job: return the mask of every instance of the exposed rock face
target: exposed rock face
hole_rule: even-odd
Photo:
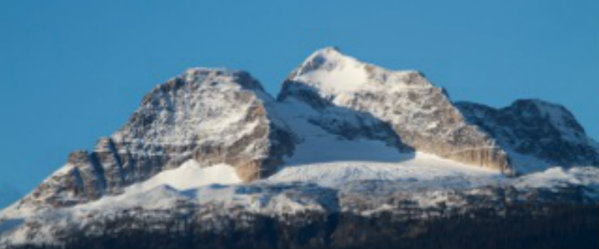
[[[225,163],[235,167],[241,180],[249,181],[264,177],[272,173],[274,167],[281,164],[283,155],[290,155],[293,150],[293,136],[284,123],[269,111],[274,101],[269,95],[265,93],[259,83],[246,72],[197,68],[188,70],[182,75],[154,88],[143,100],[142,104],[122,129],[111,136],[99,140],[93,152],[78,151],[71,154],[66,165],[47,179],[22,201],[26,203],[47,203],[56,206],[67,206],[96,199],[105,194],[118,194],[125,186],[145,180],[165,169],[177,167],[190,158],[194,158],[203,165],[208,166],[219,163]]]
[[[500,170],[506,173],[512,173],[510,162],[504,150],[497,146],[496,141],[476,126],[468,124],[459,110],[452,103],[441,88],[434,87],[421,73],[413,71],[391,71],[359,61],[351,57],[342,54],[334,48],[325,48],[314,53],[289,75],[278,98],[279,102],[291,98],[297,98],[324,112],[332,108],[345,108],[368,114],[388,124],[404,144],[416,150],[432,153],[447,158],[466,163]]]
[[[480,104],[468,102],[460,102],[456,103],[469,122],[480,127],[497,140],[500,145],[510,151],[535,157],[546,161],[551,164],[565,166],[588,165],[599,165],[599,151],[597,143],[588,138],[583,128],[569,111],[562,106],[539,100],[524,99],[516,101],[508,107],[497,109]]]

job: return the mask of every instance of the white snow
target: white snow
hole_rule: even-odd
[[[213,184],[237,184],[242,182],[236,173],[234,167],[226,164],[219,164],[207,167],[203,167],[193,159],[190,159],[177,168],[164,171],[143,182],[132,185],[128,187],[119,195],[105,196],[95,201],[79,205],[69,208],[72,212],[87,212],[90,210],[119,209],[135,207],[143,207],[149,209],[167,209],[175,204],[176,200],[189,198],[183,192],[192,189],[196,189]]]
[[[111,137],[118,142],[123,141],[127,142],[140,143],[150,148],[154,145],[179,145],[184,146],[192,144],[201,138],[203,143],[226,144],[233,143],[255,128],[257,121],[249,122],[244,119],[249,110],[259,104],[272,101],[271,97],[259,90],[254,89],[242,98],[239,93],[250,91],[242,87],[236,77],[236,71],[222,69],[190,68],[179,77],[187,81],[179,89],[170,91],[160,91],[160,86],[156,87],[149,96],[149,101],[139,107],[136,113],[152,113],[156,118],[143,130],[139,130],[139,127],[129,127],[129,123],[120,130],[114,133]],[[266,99],[260,99],[256,96],[258,95]]]
[[[415,178],[422,179],[431,179],[450,176],[477,176],[483,178],[490,178],[501,177],[501,173],[497,171],[468,165],[445,159],[429,154],[420,152],[414,153],[400,153],[397,148],[387,145],[382,141],[362,139],[349,140],[330,133],[307,121],[311,117],[320,114],[304,103],[293,98],[289,98],[278,106],[278,112],[302,140],[295,148],[293,156],[285,159],[285,166],[263,182],[286,182],[299,181],[312,182],[326,186],[338,186],[353,180],[394,180]]]
[[[308,58],[304,64],[308,63],[324,63],[319,67],[325,70],[312,70],[298,76],[296,80],[311,82],[320,86],[320,88],[327,90],[334,93],[352,92],[365,86],[368,76],[364,68],[365,65],[354,58],[347,56],[341,54],[332,48],[328,48],[317,51]]]
[[[588,166],[590,167],[574,167],[569,169],[565,169],[561,167],[553,167],[541,172],[536,172],[513,179],[514,185],[518,187],[539,188],[549,188],[562,187],[569,184],[575,184],[591,186],[598,191],[599,183],[599,168]]]
[[[567,117],[568,113],[564,108],[558,105],[540,100],[535,100],[534,104],[535,104],[544,117],[548,117],[551,124],[559,130],[561,135],[562,139],[577,143],[579,142],[584,135],[577,132],[566,122],[572,117]]]
[[[429,180],[438,179],[446,177],[460,177],[477,178],[481,180],[491,180],[504,177],[499,172],[492,170],[482,168],[478,168],[458,163],[429,154],[425,153],[406,154],[401,155],[396,152],[396,161],[379,162],[369,161],[338,161],[318,163],[302,164],[285,167],[275,174],[264,181],[276,183],[279,182],[291,182],[295,181],[312,182],[323,186],[334,187],[339,187],[348,182],[362,180]],[[368,145],[368,143],[362,144],[358,141],[354,143],[356,150],[360,150],[362,145]]]
[[[226,164],[219,164],[206,167],[202,167],[198,162],[193,159],[190,159],[177,168],[164,171],[143,182],[131,186],[126,189],[125,192],[132,191],[146,191],[162,185],[167,185],[178,190],[184,190],[212,184],[237,184],[243,182],[237,175],[234,167]]]
[[[463,165],[428,154],[416,153],[413,157],[394,162],[341,161],[319,163],[301,164],[286,167],[269,178],[249,184],[224,185],[211,183],[233,183],[240,182],[231,166],[219,165],[203,168],[194,161],[189,161],[177,169],[168,170],[144,182],[126,189],[122,195],[106,196],[96,201],[67,208],[49,208],[30,213],[30,216],[13,216],[3,213],[0,217],[0,243],[19,244],[27,242],[53,244],[61,244],[54,237],[52,231],[53,227],[84,226],[87,219],[96,219],[104,216],[109,219],[120,214],[124,210],[171,210],[179,208],[178,203],[187,202],[197,205],[216,205],[227,210],[235,210],[239,208],[245,211],[272,216],[282,216],[299,212],[312,211],[334,208],[338,201],[336,192],[324,193],[325,189],[310,187],[317,185],[334,188],[345,194],[353,194],[369,200],[369,194],[377,201],[368,204],[373,208],[361,210],[361,215],[368,216],[382,211],[393,210],[393,206],[383,201],[385,195],[416,191],[421,194],[411,196],[421,208],[433,207],[442,202],[449,206],[462,205],[463,199],[450,199],[450,190],[489,185],[511,185],[519,189],[542,188],[555,189],[571,183],[591,187],[586,195],[594,200],[599,200],[599,169],[595,167],[578,167],[565,170],[558,167],[516,178],[508,178],[496,172]],[[34,238],[29,238],[31,230],[22,224],[30,220],[41,222],[40,230],[36,230]],[[377,183],[375,189],[382,188],[383,192],[370,189],[373,185],[365,185],[361,180],[392,180]],[[360,141],[353,141],[357,149],[361,148]]]
[[[44,208],[27,212],[21,209],[17,210],[9,208],[4,210],[0,215],[0,234],[14,230],[10,237],[11,243],[24,243],[29,241],[24,229],[17,229],[24,219],[31,218],[67,222],[74,220],[83,220],[91,213],[98,213],[106,215],[113,215],[124,209],[141,207],[145,209],[160,210],[166,210],[174,208],[177,202],[181,200],[190,200],[191,196],[187,192],[199,191],[203,189],[212,189],[211,184],[237,184],[242,182],[231,165],[219,164],[207,167],[203,167],[192,159],[184,163],[180,167],[170,170],[166,170],[143,182],[127,187],[122,194],[117,195],[105,196],[95,201],[66,208],[57,209],[53,208]],[[53,243],[52,232],[48,230],[52,226],[43,226],[36,236],[37,242],[42,243]],[[228,194],[213,195],[215,199],[220,198],[233,200],[231,187]],[[202,194],[194,197],[203,199],[209,197]],[[247,203],[252,203],[251,198]]]
[[[314,163],[341,161],[361,161],[384,162],[395,162],[400,160],[401,156],[398,152],[398,149],[387,145],[380,141],[370,140],[349,140],[330,133],[313,124],[308,121],[311,117],[318,117],[320,114],[303,102],[298,101],[294,98],[290,98],[284,102],[280,103],[277,107],[278,114],[283,117],[291,128],[302,141],[295,147],[292,158],[285,158],[286,165],[298,165]]]
[[[127,189],[123,194],[112,196],[105,196],[95,201],[64,209],[70,212],[81,213],[88,212],[91,210],[95,211],[108,210],[116,211],[117,210],[136,207],[142,207],[148,209],[168,209],[174,205],[176,201],[185,198],[179,191],[167,185],[160,185],[151,189],[134,189],[136,188]]]
[[[353,99],[353,95],[357,92],[364,91],[396,91],[426,89],[433,87],[430,83],[418,84],[412,84],[408,83],[410,76],[419,72],[412,70],[407,70],[391,71],[375,65],[363,62],[355,58],[342,53],[336,49],[331,47],[327,47],[319,50],[310,55],[297,70],[292,78],[295,81],[301,82],[317,89],[322,96],[326,98],[331,98],[334,103],[341,105],[345,105]]]
[[[187,191],[185,194],[201,205],[210,204],[217,204],[229,207],[243,207],[246,211],[263,214],[271,216],[289,214],[311,210],[323,210],[322,203],[317,202],[323,198],[315,198],[323,193],[313,191],[304,185],[292,187],[281,185],[259,184],[241,185],[236,186],[212,185],[198,188],[194,190]],[[333,205],[334,200],[326,200],[324,205]],[[320,189],[315,190],[320,192]]]

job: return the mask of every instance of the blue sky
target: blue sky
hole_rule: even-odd
[[[81,148],[91,148],[98,137],[108,135],[119,128],[138,105],[143,95],[154,86],[192,66],[226,67],[246,70],[259,79],[270,93],[276,95],[285,76],[315,49],[332,45],[357,58],[393,69],[417,69],[422,71],[436,84],[447,88],[453,100],[470,100],[498,107],[507,105],[517,98],[539,98],[563,104],[572,111],[593,138],[599,139],[598,93],[599,82],[599,0],[566,1],[319,1],[0,1],[0,8],[0,114],[2,118],[0,125],[0,186],[10,186],[25,194],[64,162],[69,151]]]

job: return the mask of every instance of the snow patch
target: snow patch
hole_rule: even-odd
[[[325,69],[323,70],[312,70],[298,76],[296,79],[300,81],[312,82],[318,85],[323,89],[336,93],[348,92],[352,92],[363,87],[366,82],[368,76],[364,68],[364,64],[351,57],[345,56],[333,49],[325,49],[316,52],[308,58],[306,63],[319,63],[319,69]]]
[[[207,167],[203,167],[195,159],[190,159],[177,168],[163,171],[160,173],[145,181],[128,187],[126,191],[145,191],[163,185],[167,185],[178,190],[184,190],[212,184],[234,184],[241,183],[242,181],[237,174],[234,167],[226,164],[219,164]]]

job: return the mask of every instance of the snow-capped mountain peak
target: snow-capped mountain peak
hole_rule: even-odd
[[[334,141],[340,139],[351,141],[364,140],[382,147],[376,150],[391,153],[382,157],[367,153],[356,158],[387,161],[391,158],[410,158],[399,154],[419,152],[427,153],[466,164],[500,171],[508,174],[529,171],[519,167],[523,154],[540,159],[532,162],[545,161],[566,165],[586,163],[597,165],[596,143],[592,143],[570,113],[562,107],[540,101],[517,101],[512,106],[497,112],[465,104],[454,104],[443,89],[436,87],[417,71],[391,71],[353,58],[331,47],[315,51],[284,81],[283,88],[276,101],[266,93],[260,83],[247,72],[220,68],[192,68],[156,87],[144,97],[140,106],[122,128],[110,136],[101,138],[92,152],[78,151],[71,154],[66,164],[45,180],[38,188],[21,200],[22,205],[69,206],[98,199],[105,195],[119,194],[127,186],[145,181],[165,170],[180,167],[183,163],[193,159],[202,167],[223,164],[232,166],[243,182],[266,178],[291,162],[310,162],[299,157],[337,159],[310,155],[330,150],[327,154],[349,158],[342,155],[353,153],[347,149],[363,147]],[[530,131],[533,120],[548,139],[538,140],[534,128]],[[551,152],[550,147],[570,148],[561,154]],[[484,118],[481,113],[500,118]],[[317,150],[319,142],[327,146]],[[513,120],[508,125],[501,120]],[[510,119],[501,118],[509,114]]]
[[[538,100],[518,100],[508,107],[497,109],[479,104],[451,101],[445,90],[436,86],[417,70],[394,71],[363,62],[330,47],[314,52],[284,80],[282,89],[276,100],[266,93],[258,81],[247,72],[218,68],[191,68],[151,90],[125,125],[110,136],[100,138],[92,151],[76,150],[69,155],[66,163],[29,194],[0,213],[0,248],[55,247],[87,248],[102,245],[176,248],[201,246],[216,247],[278,246],[287,247],[324,247],[353,240],[356,225],[366,235],[387,223],[386,229],[400,226],[401,239],[410,238],[424,230],[443,231],[457,228],[437,224],[479,224],[468,231],[501,227],[501,232],[494,231],[479,237],[500,234],[497,241],[506,242],[505,231],[511,231],[509,221],[537,215],[524,229],[517,222],[514,229],[536,231],[540,229],[535,220],[558,219],[565,214],[582,214],[568,226],[547,234],[577,233],[597,211],[584,206],[599,201],[599,168],[579,166],[599,166],[598,144],[588,138],[571,113],[561,106]],[[422,219],[427,228],[405,231]],[[482,223],[464,218],[480,215],[484,217]],[[373,236],[370,241],[381,241],[379,234],[389,234],[386,230]],[[431,247],[430,240],[425,238],[422,247]],[[365,242],[350,247],[372,246]],[[453,247],[443,243],[434,247]],[[255,242],[266,237],[264,244]]]
[[[194,68],[157,86],[143,98],[141,105],[122,128],[109,137],[100,138],[94,151],[76,151],[70,155],[67,163],[59,170],[45,180],[31,193],[21,200],[21,204],[26,206],[35,205],[69,206],[94,200],[106,195],[120,194],[126,186],[144,181],[166,169],[176,168],[191,159],[197,159],[203,168],[224,163],[234,167],[240,179],[247,181],[255,180],[271,173],[281,164],[283,156],[293,152],[292,133],[280,118],[271,110],[274,100],[263,89],[259,82],[246,72],[224,69]]]
[[[497,169],[507,173],[513,170],[503,150],[495,145],[495,141],[476,127],[468,124],[460,112],[453,104],[443,89],[436,87],[419,72],[410,70],[402,71],[392,71],[370,64],[361,62],[354,58],[342,54],[337,50],[327,48],[313,52],[285,81],[277,100],[284,101],[289,98],[298,99],[320,110],[332,109],[328,107],[340,108],[366,114],[390,126],[404,144],[415,149],[463,162]]]
[[[350,94],[360,91],[380,87],[392,88],[403,87],[434,87],[424,77],[420,72],[412,70],[391,71],[375,65],[363,62],[351,56],[344,54],[335,47],[326,47],[311,54],[287,79],[291,81],[298,81],[303,82],[309,86],[319,89],[322,93],[327,95]]]

